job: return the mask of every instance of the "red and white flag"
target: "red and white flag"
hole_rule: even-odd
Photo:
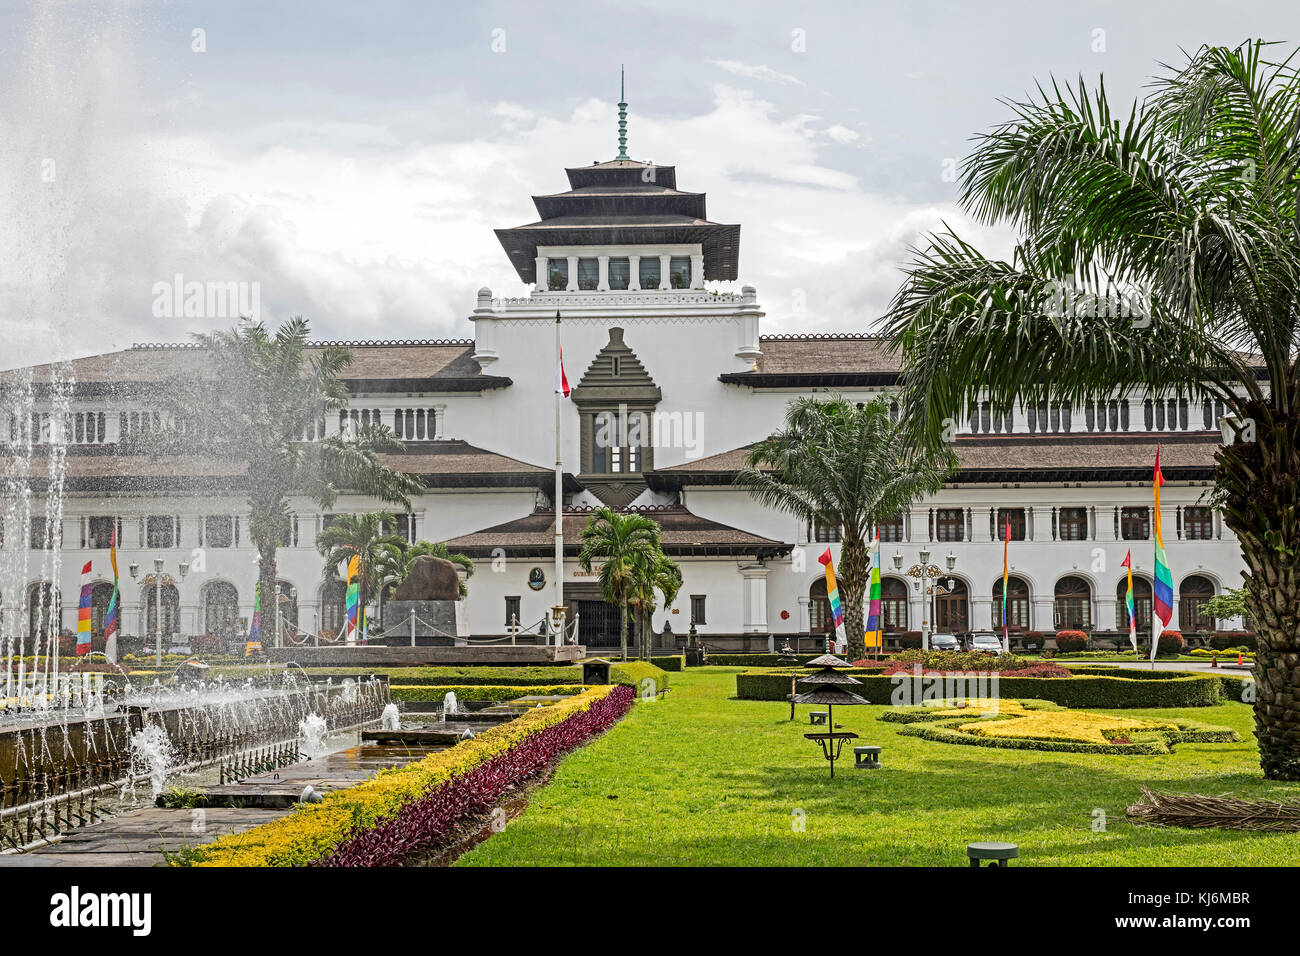
[[[556,370],[555,377],[555,392],[561,394],[566,398],[570,396],[571,389],[564,371],[562,347],[559,352],[559,359]]]

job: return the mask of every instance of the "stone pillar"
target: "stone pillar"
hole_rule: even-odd
[[[660,281],[659,290],[668,290],[671,288],[669,271],[671,255],[659,255],[660,265]]]
[[[1103,630],[1111,630],[1116,628],[1117,624],[1117,599],[1115,594],[1098,593],[1096,597],[1097,619],[1093,622],[1096,629]],[[1119,629],[1127,631],[1126,624]]]
[[[1050,594],[1046,596],[1041,596],[1035,593],[1031,595],[1031,630],[1039,631],[1048,636],[1054,636],[1056,629],[1054,621],[1054,596]]]
[[[1107,542],[1116,541],[1116,511],[1114,505],[1099,505],[1094,508],[1095,520],[1092,536],[1094,540]]]
[[[537,256],[535,260],[536,277],[535,286],[535,291],[542,292],[547,291],[548,285],[548,257],[544,256]]]
[[[993,628],[993,603],[991,594],[981,595],[976,593],[972,593],[968,596],[972,606],[972,630],[985,630]],[[1000,618],[1000,603],[998,606]]]
[[[1040,506],[1033,509],[1032,520],[1032,540],[1044,542],[1049,542],[1053,540],[1052,533],[1052,508],[1048,506]]]
[[[972,527],[971,541],[976,542],[990,542],[998,539],[991,534],[990,508],[981,506],[973,509],[971,517]]]
[[[798,611],[798,615],[797,630],[801,633],[808,633],[811,625],[810,620],[810,597],[806,594],[801,594],[797,597]]]
[[[567,256],[568,270],[568,276],[567,291],[578,291],[577,279],[578,263],[578,256]]]
[[[691,255],[691,277],[690,288],[695,289],[703,289],[704,285],[703,264],[703,254]]]
[[[742,565],[737,568],[743,577],[742,589],[743,617],[742,632],[748,634],[760,634],[768,632],[767,611],[767,577],[770,570],[762,563]]]
[[[628,287],[629,291],[639,291],[641,288],[639,280],[639,269],[640,255],[629,255],[629,283]]]
[[[609,255],[602,255],[598,257],[598,280],[597,291],[604,292],[609,291]]]

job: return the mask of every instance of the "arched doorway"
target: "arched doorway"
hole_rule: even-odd
[[[179,593],[177,587],[165,578],[160,589],[154,586],[152,575],[144,580],[142,585],[145,607],[145,624],[144,639],[150,643],[158,632],[157,593],[161,589],[162,631],[165,640],[179,632]]]
[[[281,580],[277,583],[278,595],[278,611],[279,623],[281,630],[291,635],[295,641],[300,639],[295,629],[299,627],[298,594],[296,587],[287,581]]]
[[[951,580],[953,586],[948,593],[936,593],[935,604],[935,632],[959,634],[970,630],[969,598],[968,589],[965,582],[957,578],[947,579],[940,578],[935,580],[936,585],[946,580]]]
[[[106,582],[100,582],[93,585],[91,594],[92,602],[92,636],[101,638],[104,634],[105,620],[114,589],[113,584]]]
[[[1054,622],[1057,630],[1087,630],[1091,625],[1092,596],[1090,584],[1081,577],[1070,575],[1060,579],[1056,584],[1054,592]]]
[[[239,599],[238,591],[232,583],[225,581],[213,581],[205,585],[202,591],[204,634],[220,637],[224,643],[229,644],[238,638],[241,629]]]
[[[882,578],[881,587],[883,630],[893,632],[906,631],[908,627],[908,589],[906,583],[898,578]]]
[[[331,640],[336,639],[341,633],[346,619],[345,614],[346,583],[336,579],[323,584],[320,591],[320,630],[323,636]]]
[[[1008,631],[1024,631],[1030,629],[1030,590],[1026,580],[1016,576],[1009,576],[1007,582],[1006,620]],[[994,582],[992,589],[992,627],[999,632],[1002,628],[1003,581],[1000,576]]]
[[[819,577],[809,586],[809,633],[812,635],[833,633],[834,629],[833,618],[824,577]]]
[[[1181,584],[1179,592],[1179,626],[1184,631],[1207,631],[1214,630],[1216,626],[1215,619],[1201,610],[1201,605],[1215,595],[1215,589],[1213,583],[1203,575],[1189,575]]]
[[[1150,635],[1152,626],[1152,587],[1150,582],[1141,576],[1133,575],[1135,629],[1139,635]],[[1117,604],[1116,629],[1126,632],[1130,629],[1126,601],[1128,583],[1127,575],[1117,582],[1116,595]]]

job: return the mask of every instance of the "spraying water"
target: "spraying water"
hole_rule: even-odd
[[[449,715],[454,715],[460,712],[457,697],[454,691],[450,691],[445,694],[442,711],[442,717],[445,721]]]
[[[327,725],[325,719],[316,713],[312,713],[299,722],[299,739],[301,752],[309,758],[315,758],[325,753],[326,748],[325,739],[327,731]]]
[[[175,762],[175,754],[174,749],[165,729],[157,725],[150,725],[132,735],[131,746],[132,790],[134,785],[134,777],[147,775],[151,788],[151,798],[155,800],[162,793],[166,783],[167,777]]]
[[[400,720],[398,708],[395,703],[389,703],[384,708],[381,714],[381,730],[391,731],[400,729]]]

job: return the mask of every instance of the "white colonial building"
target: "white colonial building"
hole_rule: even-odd
[[[408,446],[392,463],[423,478],[428,488],[398,524],[410,540],[442,541],[477,561],[458,631],[465,640],[498,638],[513,619],[528,627],[541,620],[554,600],[554,345],[558,312],[572,398],[563,402],[564,595],[586,645],[617,645],[616,615],[575,563],[579,533],[597,504],[643,510],[663,525],[666,550],[684,569],[678,600],[653,616],[661,647],[680,643],[692,622],[715,648],[765,650],[791,637],[824,635],[826,617],[817,553],[837,550],[835,528],[810,527],[758,506],[732,482],[748,447],[779,427],[786,403],[797,396],[839,392],[856,401],[892,394],[900,373],[895,358],[871,335],[763,334],[764,311],[754,287],[720,293],[710,283],[737,279],[740,227],[708,221],[703,194],[678,190],[675,168],[632,161],[622,151],[616,160],[568,170],[569,190],[534,198],[539,221],[497,232],[506,254],[532,293],[511,299],[481,289],[461,341],[351,342],[350,409],[323,426],[334,434],[350,419],[388,424]],[[1019,634],[1077,627],[1106,632],[1121,624],[1125,553],[1133,552],[1141,625],[1149,633],[1152,556],[1151,476],[1156,442],[1162,443],[1164,529],[1177,595],[1173,626],[1193,632],[1217,626],[1196,610],[1205,597],[1238,584],[1242,562],[1237,541],[1208,502],[1221,408],[1132,394],[1094,405],[1020,408],[1007,420],[978,407],[957,434],[960,469],[949,485],[882,528],[886,623],[892,634],[919,630],[932,618],[921,589],[903,573],[923,557],[947,571],[953,589],[936,600],[933,625],[953,631],[992,627],[1001,594],[1002,528],[1010,518],[1011,622]],[[110,536],[118,532],[126,635],[153,633],[154,594],[161,591],[164,629],[180,636],[241,633],[251,615],[256,567],[247,531],[243,462],[182,459],[159,461],[119,454],[119,436],[158,421],[150,386],[203,357],[191,346],[145,346],[73,361],[65,408],[50,404],[52,365],[6,373],[10,478],[0,569],[5,632],[15,636],[32,628],[57,588],[64,627],[74,628],[82,565],[93,562],[97,628],[108,598]],[[308,633],[339,631],[341,586],[324,583],[315,536],[329,518],[305,498],[294,502],[293,534],[279,553],[284,618]],[[615,426],[612,441],[598,440],[610,422],[642,421],[652,423],[642,441]],[[345,492],[330,513],[376,510],[378,502]],[[49,417],[63,415],[65,448],[50,445]],[[47,507],[43,495],[62,484],[62,507]],[[47,543],[59,550],[57,581]]]

